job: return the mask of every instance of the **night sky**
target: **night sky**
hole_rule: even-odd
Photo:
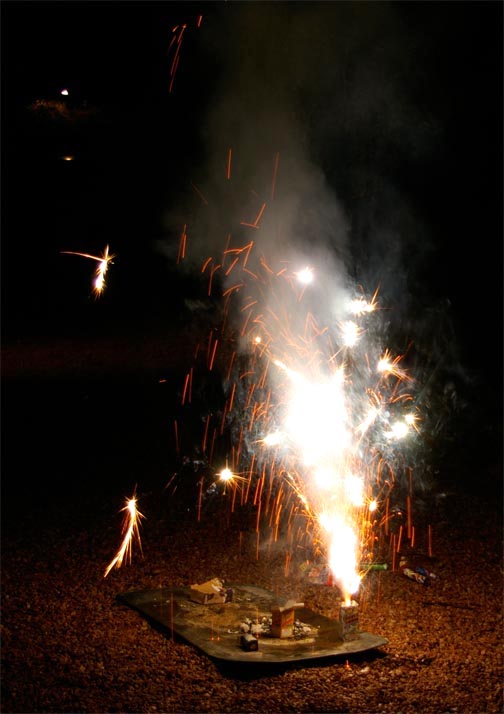
[[[220,252],[247,199],[269,193],[275,154],[280,153],[274,230],[267,220],[255,239],[270,261],[304,254],[343,266],[341,279],[363,286],[371,294],[379,285],[381,302],[393,307],[395,326],[441,357],[448,379],[475,380],[491,395],[491,413],[501,419],[502,369],[502,3],[498,2],[28,2],[2,1],[2,331],[4,344],[108,333],[137,334],[139,329],[155,334],[192,317],[183,297],[199,295],[198,270],[206,256]],[[109,271],[107,287],[98,301],[91,294],[93,261],[61,254],[62,250],[100,254],[107,243],[117,256]],[[171,76],[173,27],[187,23],[176,72]],[[65,101],[73,119],[51,118],[39,103]],[[182,271],[175,262],[182,226],[188,225],[188,258]],[[233,147],[233,188],[224,181],[228,148]],[[200,187],[210,201],[206,212],[193,186]]]

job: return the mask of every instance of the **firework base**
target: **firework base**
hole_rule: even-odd
[[[255,620],[271,616],[272,607],[285,606],[285,601],[269,591],[250,585],[231,585],[233,592],[233,602],[215,605],[206,605],[193,602],[190,597],[190,588],[163,588],[152,590],[124,592],[118,595],[118,600],[136,610],[153,623],[165,630],[172,636],[176,635],[205,653],[208,657],[231,662],[277,663],[298,662],[330,657],[345,656],[389,644],[386,638],[357,630],[350,635],[345,635],[340,621],[325,617],[304,607],[296,610],[296,616],[307,628],[307,634],[300,637],[281,638],[265,635],[259,636],[257,649],[245,650],[241,645],[240,624],[246,620]]]

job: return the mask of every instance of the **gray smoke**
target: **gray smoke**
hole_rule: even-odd
[[[380,288],[380,299],[401,312],[407,310],[409,275],[431,251],[427,234],[394,178],[398,164],[419,161],[433,151],[440,137],[440,129],[432,117],[417,110],[411,95],[424,81],[417,61],[424,41],[415,30],[406,26],[394,3],[340,2],[237,2],[216,4],[201,33],[208,59],[216,66],[210,102],[201,119],[201,141],[205,153],[194,173],[191,220],[187,205],[178,210],[175,227],[171,213],[166,222],[173,232],[188,223],[188,253],[186,265],[200,265],[209,255],[220,256],[229,234],[236,245],[254,239],[256,253],[275,269],[287,261],[295,270],[308,262],[321,268],[321,278],[326,281],[329,300],[335,304],[356,281],[369,294]],[[258,230],[244,227],[242,222],[252,222],[266,203]],[[226,176],[230,148],[232,152],[230,181]]]

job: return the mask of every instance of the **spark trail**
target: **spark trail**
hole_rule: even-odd
[[[95,278],[93,284],[93,291],[96,297],[101,295],[105,287],[105,277],[108,271],[109,264],[113,264],[113,259],[117,256],[109,254],[109,245],[106,246],[101,256],[97,256],[85,253],[69,251],[61,251],[62,254],[68,254],[83,257],[97,261],[98,265],[95,271]]]
[[[137,498],[134,496],[126,500],[126,504],[120,512],[125,512],[122,528],[123,540],[115,556],[105,570],[104,577],[108,575],[113,568],[120,568],[123,562],[131,562],[133,542],[135,538],[141,550],[141,543],[139,527],[140,519],[144,518],[143,514],[138,511],[137,506]]]

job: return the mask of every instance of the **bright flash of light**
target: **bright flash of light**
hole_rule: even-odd
[[[236,495],[236,491],[240,490],[245,480],[242,476],[239,475],[234,472],[226,465],[218,474],[218,479],[223,485],[223,491],[226,495],[228,488]]]
[[[277,431],[271,433],[264,437],[263,443],[268,446],[274,446],[280,444],[282,441],[283,437],[281,432],[277,430]]]
[[[120,568],[123,562],[131,562],[132,548],[133,540],[136,538],[138,545],[141,551],[141,542],[139,528],[140,519],[145,517],[137,509],[137,501],[135,497],[126,500],[126,504],[120,512],[125,512],[122,528],[122,533],[124,537],[121,545],[115,556],[105,570],[104,576],[105,578],[114,567]]]
[[[289,371],[291,378],[291,386],[288,410],[285,420],[286,430],[293,443],[297,444],[306,465],[320,464],[325,458],[339,460],[349,442],[349,436],[346,420],[347,415],[343,385],[343,370],[337,370],[328,381],[312,382],[300,374]]]
[[[391,426],[389,431],[385,432],[385,436],[389,438],[396,439],[401,439],[408,435],[409,431],[408,424],[404,421],[395,421]]]
[[[374,311],[376,309],[376,305],[373,301],[369,302],[362,298],[358,298],[353,300],[349,304],[349,309],[351,313],[357,316]]]
[[[374,422],[379,414],[379,410],[373,406],[369,408],[369,409],[363,421],[356,427],[356,431],[364,434]]]
[[[377,371],[386,375],[392,375],[400,379],[408,379],[408,376],[405,370],[399,368],[398,365],[402,357],[397,355],[393,360],[390,353],[387,349],[378,362],[377,367]]]
[[[325,513],[321,513],[320,522],[322,526],[331,536],[328,557],[330,568],[340,582],[343,598],[346,603],[350,600],[350,596],[358,591],[360,584],[361,577],[356,570],[357,558],[357,539],[354,530],[350,524],[346,523],[341,516]]]
[[[299,281],[303,284],[309,284],[313,281],[314,277],[312,268],[307,267],[295,273],[294,273]]]
[[[98,261],[98,265],[95,271],[95,277],[93,285],[93,290],[96,296],[98,296],[102,293],[105,286],[105,277],[108,270],[109,264],[113,264],[113,260],[116,256],[109,253],[109,245],[106,245],[103,254],[100,256],[95,256],[90,254],[70,251],[60,251],[65,254],[75,255]]]
[[[95,293],[99,294],[103,291],[105,284],[105,276],[108,270],[109,264],[114,256],[109,256],[109,247],[107,244],[103,255],[99,261],[97,268],[95,272],[95,276],[94,287]]]
[[[223,469],[222,469],[219,475],[220,480],[227,482],[228,482],[233,479],[234,476],[231,470],[227,467]]]
[[[313,473],[314,481],[317,487],[325,491],[331,491],[338,479],[338,475],[334,470],[329,467],[321,467],[316,469],[315,469]]]
[[[69,93],[68,89],[62,89],[60,93],[60,94],[64,96],[68,96],[69,94]]]
[[[364,486],[362,478],[356,476],[352,474],[348,474],[345,478],[345,487],[348,499],[351,504],[356,507],[360,507],[364,505]]]
[[[347,321],[341,324],[341,330],[342,334],[343,342],[346,347],[352,347],[356,344],[361,333],[360,329],[356,323],[352,321]]]
[[[418,430],[417,423],[418,418],[416,414],[409,413],[404,416],[404,419],[407,425],[412,427],[413,429]]]
[[[348,464],[351,459],[352,447],[351,433],[348,422],[348,408],[345,392],[345,379],[343,367],[338,367],[328,379],[313,381],[277,362],[277,366],[283,368],[291,378],[289,396],[284,423],[291,445],[298,451],[303,464],[303,479],[307,501],[311,511],[325,532],[325,538],[328,542],[329,565],[345,597],[357,591],[360,580],[357,570],[358,562],[356,540],[350,524],[352,517],[348,510],[364,504],[363,481],[348,472]]]

